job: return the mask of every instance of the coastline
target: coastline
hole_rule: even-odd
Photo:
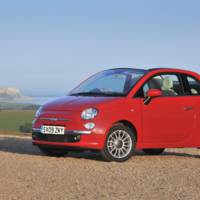
[[[6,99],[0,98],[0,103],[15,104],[23,104],[38,105],[44,105],[44,104],[56,99],[57,98],[59,97],[22,97],[22,98]]]

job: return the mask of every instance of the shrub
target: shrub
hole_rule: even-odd
[[[25,124],[20,126],[19,128],[20,132],[27,133],[31,133],[32,131],[32,124],[30,123],[25,123]]]

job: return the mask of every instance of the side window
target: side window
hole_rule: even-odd
[[[178,75],[174,74],[161,74],[163,75],[155,76],[148,81],[143,87],[143,91],[145,98],[147,95],[147,93],[149,89],[158,89],[162,91],[164,97],[165,96],[179,96],[183,94],[182,86],[180,81]]]
[[[199,80],[198,82],[195,78],[188,76],[187,75],[187,80],[189,85],[190,93],[190,95],[200,95],[200,85]]]
[[[145,98],[147,95],[147,93],[149,90],[150,89],[148,83],[146,83],[143,87],[143,93]]]

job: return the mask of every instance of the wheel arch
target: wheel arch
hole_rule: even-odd
[[[136,126],[134,124],[127,120],[120,120],[116,122],[112,125],[120,124],[124,124],[123,125],[128,127],[135,133],[136,141],[137,143],[138,139],[138,132]]]

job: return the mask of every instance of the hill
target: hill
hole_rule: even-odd
[[[9,88],[0,88],[0,98],[5,99],[14,99],[21,98],[22,96],[20,90],[17,88],[11,87],[7,87]]]

